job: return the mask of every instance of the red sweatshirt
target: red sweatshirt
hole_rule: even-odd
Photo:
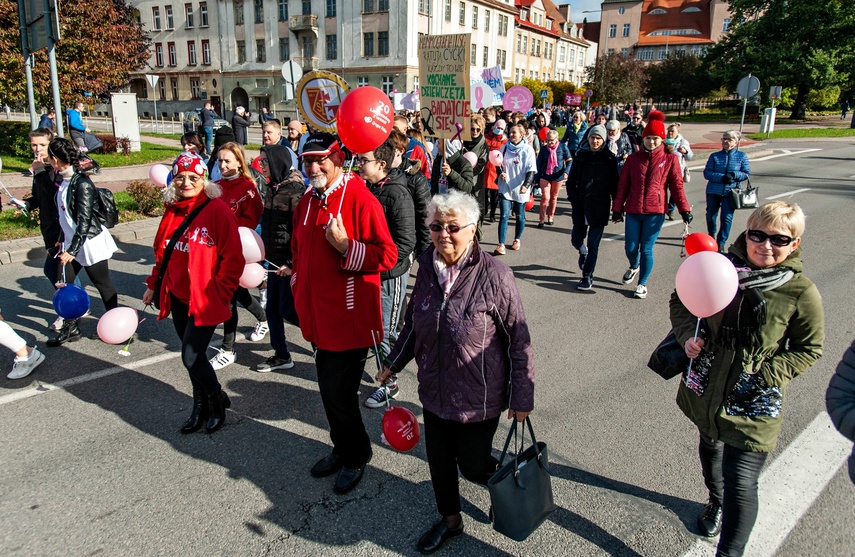
[[[294,213],[292,241],[293,263],[291,281],[295,304],[304,338],[324,350],[341,351],[369,347],[383,339],[383,330],[380,296],[380,272],[392,269],[397,261],[397,249],[390,235],[382,207],[358,175],[349,172],[344,174],[341,184],[329,187],[326,199],[322,201],[310,192],[303,196]],[[349,240],[349,246],[344,256],[326,240],[326,225],[340,211]]]
[[[232,210],[236,216],[239,227],[246,227],[255,230],[260,220],[263,209],[263,204],[254,181],[239,175],[236,179],[229,180],[224,178],[216,182],[222,189],[223,193],[221,198]]]

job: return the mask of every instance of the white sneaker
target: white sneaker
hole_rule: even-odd
[[[218,348],[219,353],[214,357],[210,360],[210,362],[214,370],[219,370],[235,362],[236,360],[236,351],[228,352]]]
[[[263,340],[267,335],[269,331],[268,323],[265,321],[263,322],[257,322],[255,326],[254,330],[249,337],[251,341],[256,342]]]
[[[634,297],[640,299],[645,299],[647,296],[647,287],[644,285],[638,285],[635,290]]]
[[[45,358],[44,354],[39,351],[34,347],[32,353],[26,358],[15,357],[12,370],[7,377],[10,379],[20,379],[27,376],[39,365],[43,362]]]
[[[634,268],[630,267],[625,273],[622,279],[622,284],[628,284],[632,282],[639,273],[639,267]]]
[[[50,325],[49,330],[53,331],[57,331],[61,330],[64,323],[64,318],[60,316],[58,316],[56,320]]]

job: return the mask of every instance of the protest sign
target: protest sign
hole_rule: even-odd
[[[567,106],[581,106],[582,102],[582,94],[574,94],[566,93],[565,96],[565,100],[564,104]]]
[[[454,35],[424,35],[419,37],[419,63],[421,116],[427,124],[427,134],[450,139],[456,137],[469,141],[471,88],[469,71],[470,67],[470,46],[471,34],[456,34]]]
[[[505,94],[505,87],[502,74],[501,67],[497,65],[494,67],[484,69],[481,73],[481,79],[491,87],[493,91],[493,99],[492,103],[487,103],[494,105],[501,105]]]
[[[507,91],[503,100],[503,105],[506,110],[517,111],[525,113],[533,107],[534,101],[533,95],[529,89],[523,86],[514,86]]]

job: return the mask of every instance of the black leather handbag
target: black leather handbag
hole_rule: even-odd
[[[747,185],[744,189],[741,185],[729,191],[731,198],[731,204],[734,209],[753,209],[759,207],[759,188],[751,185],[750,180],[746,180]]]
[[[530,419],[526,418],[525,422],[531,435],[532,445],[521,452],[525,442],[525,426],[519,426],[523,429],[521,441],[518,445],[518,422],[514,420],[509,432],[499,463],[499,470],[487,481],[491,499],[494,530],[516,541],[523,541],[546,520],[555,509],[551,484],[551,475],[548,469],[548,451],[545,443],[536,441]],[[516,453],[512,461],[503,466],[512,436],[515,440]]]
[[[671,331],[659,344],[650,356],[647,366],[663,378],[667,380],[681,374],[687,370],[689,365],[689,359],[685,352],[684,347],[680,345],[673,331]]]

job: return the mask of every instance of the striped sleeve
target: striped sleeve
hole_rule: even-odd
[[[342,269],[350,271],[361,271],[365,260],[366,247],[364,243],[350,238],[347,253],[342,264]]]

